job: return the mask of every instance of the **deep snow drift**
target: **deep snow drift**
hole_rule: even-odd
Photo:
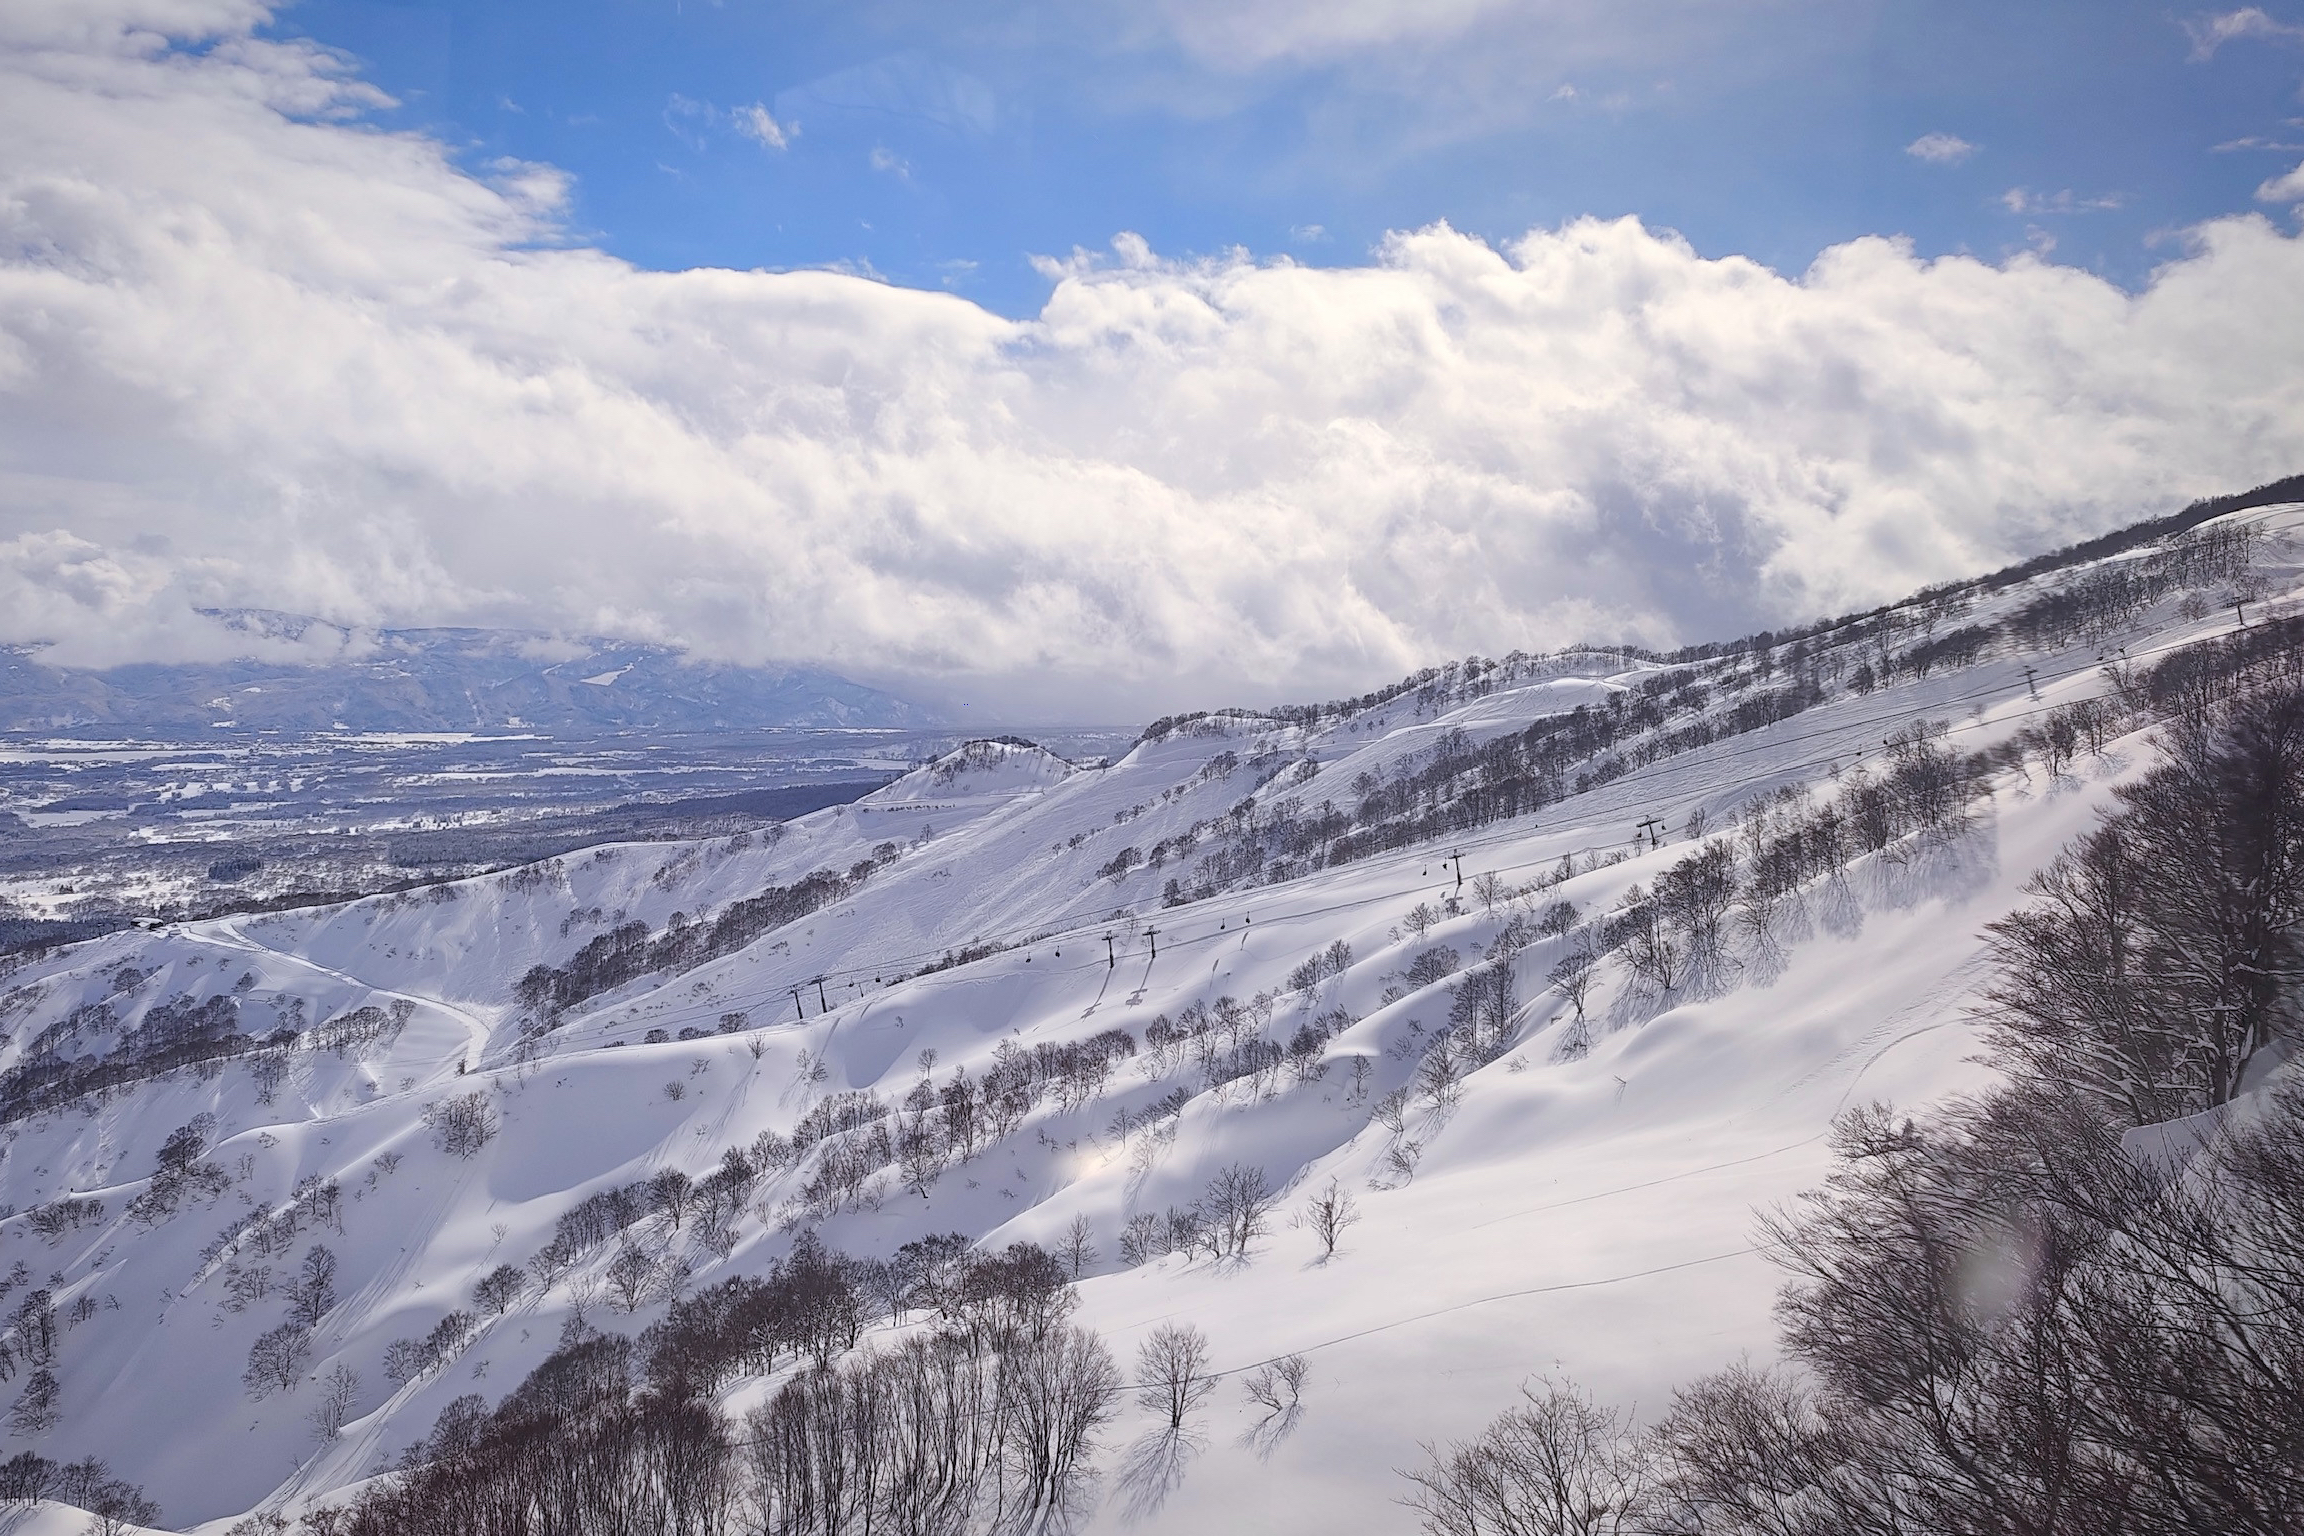
[[[1486,1420],[1531,1373],[1562,1368],[1617,1403],[1660,1404],[1674,1382],[1772,1344],[1773,1271],[1754,1249],[1753,1212],[1818,1181],[1833,1113],[1868,1098],[1920,1105],[1971,1084],[1979,931],[2150,756],[2136,733],[2079,753],[2064,771],[2003,770],[1957,832],[1894,845],[1801,892],[1766,939],[1738,938],[1724,964],[1660,994],[1608,959],[1580,1012],[1546,977],[1588,931],[1534,931],[1559,901],[1589,921],[1691,851],[1691,816],[1716,830],[1787,787],[1828,798],[1919,720],[1971,751],[2107,687],[2104,663],[2139,662],[2289,602],[2304,512],[2281,508],[2236,519],[2265,531],[2247,571],[2220,571],[2059,630],[2040,608],[2152,550],[1910,610],[1896,650],[1946,643],[1939,663],[1891,668],[1861,642],[1806,651],[1782,717],[1751,727],[1795,662],[1745,653],[1672,666],[1601,653],[1460,669],[1354,708],[1172,721],[1109,765],[1071,765],[1027,743],[979,742],[872,795],[755,837],[600,848],[501,875],[321,909],[107,937],[0,980],[2,1268],[22,1261],[0,1311],[43,1289],[57,1319],[54,1422],[18,1412],[8,1448],[105,1457],[183,1528],[327,1496],[390,1464],[459,1395],[503,1396],[551,1350],[571,1312],[631,1334],[662,1314],[666,1289],[764,1269],[809,1225],[836,1249],[877,1256],[933,1231],[1059,1246],[1080,1217],[1093,1239],[1078,1314],[1124,1358],[1162,1321],[1197,1323],[1227,1373],[1291,1352],[1310,1360],[1302,1419],[1277,1444],[1243,1438],[1259,1417],[1228,1380],[1180,1487],[1137,1513],[1109,1474],[1095,1529],[1406,1529],[1395,1469]],[[1035,1090],[959,1159],[833,1167],[854,1137],[822,1136],[761,1179],[725,1227],[651,1221],[652,1280],[621,1298],[599,1245],[399,1382],[389,1347],[428,1335],[498,1264],[528,1265],[579,1201],[671,1168],[704,1179],[725,1155],[874,1094],[896,1124],[917,1084],[983,1079],[1045,1047]],[[1746,709],[1736,727],[1637,764],[1622,740],[1567,773],[1564,799],[1385,850],[1358,809],[1534,724],[1678,698],[1645,740]],[[1122,1256],[1129,1219],[1188,1205],[1224,1167],[1258,1165],[1291,1210],[1335,1180],[1361,1210],[1332,1259],[1282,1219],[1246,1261]],[[1506,954],[1515,996],[1500,1048],[1441,1095],[1424,1069],[1470,965]],[[339,1265],[294,1389],[254,1395],[242,1375],[315,1242]],[[210,1115],[193,1174],[154,1180],[166,1139]],[[1318,825],[1353,857],[1274,856],[1283,829]],[[332,1438],[313,1422],[336,1366],[357,1374]],[[1171,1029],[1191,1018],[1224,1036],[1225,1068]],[[495,1135],[456,1156],[453,1103]]]

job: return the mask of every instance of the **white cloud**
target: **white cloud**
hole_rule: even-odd
[[[2184,20],[2183,25],[2193,44],[2192,59],[2202,62],[2212,57],[2224,43],[2247,38],[2275,40],[2304,38],[2304,26],[2279,22],[2260,7],[2250,6],[2222,13],[2214,13]]]
[[[1252,68],[1280,60],[1329,59],[1343,54],[1446,41],[1515,11],[1579,9],[1559,6],[1513,6],[1506,0],[1164,0],[1153,8],[1185,46],[1206,61],[1232,67]]]
[[[249,43],[226,7],[198,11],[220,46],[165,55],[78,5],[18,3],[0,67],[0,640],[53,639],[84,660],[163,655],[214,643],[192,608],[246,602],[361,622],[502,622],[680,640],[717,656],[816,660],[877,681],[954,686],[1009,712],[1111,712],[1357,686],[1444,655],[1599,638],[1705,637],[1879,600],[2210,492],[2304,468],[2304,246],[2258,217],[2212,223],[2139,294],[2039,259],[1921,261],[1890,240],[1852,241],[1793,278],[1624,222],[1579,221],[1496,248],[1442,226],[1395,236],[1362,268],[1164,260],[1138,237],[1046,266],[1056,286],[1041,315],[1016,323],[957,299],[824,272],[644,272],[564,240],[536,195],[460,172],[437,143],[329,119],[364,99],[324,55]]]
[[[2062,214],[2116,210],[2123,206],[2124,198],[2116,193],[2083,198],[2068,188],[2051,193],[2038,193],[2020,186],[2003,191],[1998,200],[2008,212],[2021,215]]]
[[[2292,203],[2304,200],[2304,162],[2283,175],[2268,179],[2257,188],[2255,195],[2259,200],[2269,203]]]
[[[872,169],[878,172],[894,175],[899,179],[909,179],[910,169],[908,162],[883,145],[875,145],[869,154],[869,163]]]
[[[1170,38],[1200,62],[1221,69],[1247,71],[1278,65],[1322,65],[1349,60],[1396,66],[1452,52],[1506,50],[1515,63],[1532,56],[1589,63],[1623,63],[1704,50],[1714,41],[1766,16],[1821,9],[1801,0],[1155,0],[1148,6],[1127,7],[1138,29]]]
[[[1095,97],[1112,108],[1204,119],[1261,109],[1296,110],[1294,85],[1316,76],[1318,108],[1304,112],[1302,158],[1334,167],[1404,166],[1438,146],[1471,141],[1556,117],[1559,104],[1579,101],[1613,114],[1723,91],[1742,92],[1840,67],[1872,44],[1860,10],[1822,0],[1149,0],[1092,0],[1072,8],[1096,42]]]
[[[723,130],[772,150],[785,150],[798,131],[797,122],[781,122],[760,103],[724,109],[709,101],[692,99],[675,92],[669,97],[662,118],[667,128],[690,149],[701,154],[707,150],[713,136]]]
[[[797,131],[797,126],[780,123],[763,104],[755,104],[737,108],[730,114],[732,123],[738,133],[769,149],[782,150],[788,148],[790,136]]]
[[[1938,165],[1958,165],[1977,153],[1978,146],[1955,135],[1939,131],[1933,131],[1922,135],[1906,146],[1904,153],[1926,163]]]
[[[488,180],[514,207],[531,216],[549,217],[565,210],[573,179],[557,166],[500,156],[488,164]]]
[[[713,104],[672,93],[661,116],[668,130],[691,150],[701,153],[707,148],[709,131],[719,122],[721,115]]]

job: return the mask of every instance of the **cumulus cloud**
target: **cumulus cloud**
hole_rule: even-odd
[[[2293,203],[2304,199],[2304,162],[2283,175],[2268,179],[2257,188],[2255,195],[2259,200],[2270,203]]]
[[[1933,131],[1922,135],[1906,146],[1905,153],[1926,163],[1938,165],[1958,165],[1975,154],[1978,146],[1955,135],[1939,131]]]
[[[0,71],[0,641],[52,640],[72,659],[121,660],[216,645],[193,611],[225,603],[285,607],[349,623],[502,622],[675,641],[720,658],[804,660],[1013,712],[1111,713],[1353,687],[1447,655],[1604,637],[1670,643],[1866,604],[2304,463],[2304,246],[2257,217],[2208,224],[2137,294],[2043,261],[1924,260],[1885,238],[1838,246],[1797,276],[1699,252],[1635,221],[1580,220],[1496,247],[1442,225],[1390,237],[1364,267],[1313,270],[1282,259],[1166,260],[1137,237],[1048,265],[1054,292],[1030,320],[832,272],[646,272],[569,242],[521,171],[465,172],[436,142],[359,123],[365,89],[324,52],[254,39],[255,10],[212,0],[39,0],[10,7]],[[207,47],[167,51],[152,38],[205,30]]]

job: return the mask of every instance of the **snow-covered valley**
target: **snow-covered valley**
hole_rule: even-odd
[[[1073,1271],[1079,1322],[1125,1360],[1163,1324],[1202,1329],[1218,1376],[1189,1455],[1155,1488],[1121,1454],[1151,1421],[1131,1399],[1103,1435],[1088,1530],[1410,1530],[1400,1474],[1429,1443],[1474,1433],[1535,1374],[1569,1374],[1612,1404],[1658,1406],[1687,1378],[1777,1348],[1756,1215],[1824,1179],[1833,1116],[1872,1099],[1920,1107],[1983,1084],[1974,1009],[1988,924],[2152,762],[2154,718],[2088,706],[2173,654],[2297,611],[2304,510],[2283,506],[2006,583],[1946,591],[1830,629],[1673,660],[1599,651],[1456,665],[1360,702],[1164,721],[1109,764],[1072,764],[1026,741],[978,741],[865,797],[754,836],[600,847],[501,874],[330,906],[108,935],[0,976],[0,1256],[13,1383],[50,1371],[54,1401],[14,1407],[7,1454],[100,1455],[183,1531],[340,1501],[426,1438],[458,1398],[503,1399],[554,1352],[571,1321],[636,1338],[683,1295],[772,1268],[806,1234],[863,1261],[954,1231],[988,1252],[1035,1242]],[[1966,764],[1950,800],[1763,898],[1743,893],[1763,857],[1813,815],[1936,761]],[[1624,915],[1709,847],[1730,869],[1709,942],[1644,963]],[[1272,1197],[1240,1244],[1179,1234],[1241,1168]],[[1307,1364],[1286,1422],[1241,1390],[1256,1369],[1295,1355]],[[922,1327],[924,1307],[896,1295],[857,1343],[875,1349]],[[798,1361],[718,1387],[730,1414],[767,1402]],[[1296,1216],[1333,1187],[1355,1211],[1332,1245]],[[609,1211],[600,1240],[569,1240],[577,1210]]]

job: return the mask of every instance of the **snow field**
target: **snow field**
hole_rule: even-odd
[[[1081,1314],[1126,1364],[1144,1334],[1167,1320],[1204,1328],[1226,1373],[1293,1352],[1311,1361],[1302,1423],[1266,1455],[1240,1441],[1256,1417],[1228,1380],[1183,1485],[1131,1522],[1114,1488],[1093,1529],[1407,1529],[1395,1469],[1487,1421],[1530,1374],[1558,1369],[1646,1416],[1679,1381],[1770,1345],[1775,1272],[1755,1250],[1755,1213],[1819,1182],[1831,1115],[1868,1098],[1918,1106],[1981,1082],[1965,1012],[1979,979],[1980,933],[2150,754],[2130,735],[2059,782],[2004,774],[1963,830],[1875,855],[1805,892],[1772,953],[1743,943],[1733,971],[1663,1001],[1642,997],[1611,964],[1589,1003],[1591,1050],[1563,1060],[1566,1006],[1543,982],[1562,941],[1537,940],[1513,962],[1523,1009],[1508,1049],[1467,1078],[1452,1110],[1417,1104],[1397,1136],[1370,1116],[1449,1012],[1447,981],[1385,999],[1417,952],[1446,944],[1469,966],[1506,921],[1474,900],[1418,940],[1403,923],[1459,894],[1457,867],[1523,884],[1576,854],[1579,873],[1544,895],[1594,914],[1690,851],[1682,823],[1880,756],[1883,737],[1916,718],[1941,718],[1972,749],[2104,685],[2088,646],[1939,673],[1645,767],[1531,818],[1167,910],[1159,870],[1098,874],[1121,845],[1148,849],[1254,794],[1346,799],[1353,775],[1396,764],[1454,727],[1479,740],[1627,686],[1629,674],[1542,679],[1414,719],[1406,699],[1315,729],[1245,718],[1143,744],[1109,767],[1074,771],[1021,747],[981,752],[749,844],[622,845],[423,893],[97,941],[18,973],[0,1067],[134,966],[121,1028],[164,997],[233,994],[317,1025],[361,1006],[412,1005],[397,1031],[347,1051],[301,1050],[268,1104],[246,1062],[177,1073],[7,1128],[0,1195],[23,1211],[66,1194],[106,1201],[102,1218],[45,1240],[22,1213],[0,1223],[0,1268],[21,1258],[63,1309],[85,1295],[99,1308],[63,1338],[64,1420],[29,1444],[54,1457],[99,1453],[185,1525],[339,1490],[394,1457],[462,1393],[500,1398],[545,1356],[614,1245],[481,1327],[447,1370],[395,1387],[380,1371],[386,1344],[425,1333],[498,1263],[524,1264],[578,1200],[673,1167],[699,1177],[764,1130],[785,1133],[834,1091],[901,1100],[934,1052],[933,1079],[981,1078],[997,1050],[1127,1030],[1139,1045],[1089,1105],[1051,1102],[918,1194],[892,1182],[817,1223],[832,1247],[872,1256],[933,1231],[1053,1244],[1078,1215],[1102,1254],[1080,1286]],[[287,1206],[305,1176],[338,1182],[343,1226],[307,1227],[271,1263],[285,1274],[316,1241],[340,1259],[339,1298],[315,1331],[310,1377],[345,1363],[363,1378],[351,1422],[327,1444],[308,1425],[316,1387],[251,1400],[240,1380],[251,1340],[280,1321],[275,1299],[231,1310],[210,1245],[230,1222]],[[589,999],[530,1045],[511,988],[529,965],[560,963],[612,922],[694,917],[818,869],[846,869],[892,841],[901,851],[843,899],[718,960]],[[1267,1039],[1338,1007],[1356,1021],[1327,1042],[1319,1079],[1197,1091],[1167,1130],[1116,1135],[1112,1122],[1196,1081],[1187,1065],[1155,1073],[1144,1030],[1157,1015],[1275,993]],[[1117,1247],[1127,1217],[1189,1203],[1219,1170],[1242,1161],[1287,1188],[1279,1222],[1247,1264],[1166,1258],[1124,1269]],[[168,1132],[205,1112],[230,1189],[148,1229],[125,1215]],[[673,1233],[698,1282],[762,1270],[785,1250],[798,1169],[764,1180],[725,1258]],[[467,1093],[486,1094],[498,1134],[469,1161],[437,1149],[424,1110]],[[1362,1213],[1329,1262],[1284,1216],[1333,1178]],[[1338,940],[1353,962],[1306,997],[1286,991],[1292,970]],[[2131,656],[2229,625],[2159,614]],[[1597,868],[1651,814],[1675,829],[1670,843]],[[663,1304],[620,1315],[593,1294],[592,1321],[636,1333]],[[1014,945],[967,964],[895,979],[980,941]],[[1116,1449],[1143,1427],[1131,1406],[1109,1439]],[[1411,1177],[1390,1154],[1414,1141]]]

